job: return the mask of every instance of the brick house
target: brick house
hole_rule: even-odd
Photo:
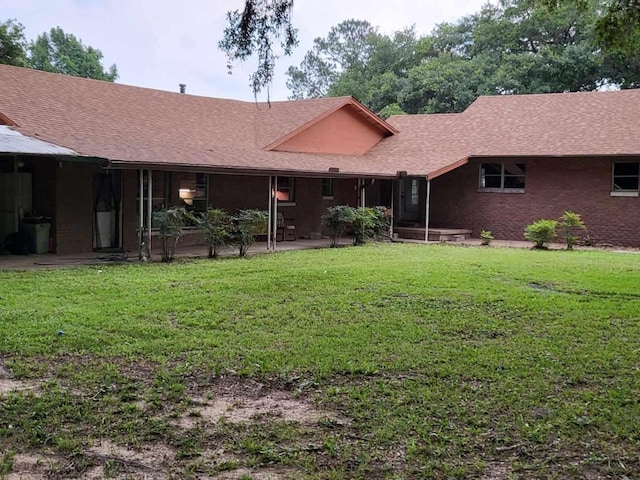
[[[123,248],[132,252],[155,235],[150,212],[163,206],[182,204],[199,211],[209,205],[233,211],[239,208],[260,208],[294,221],[298,238],[313,238],[323,234],[321,215],[331,204],[386,205],[393,209],[395,235],[417,238],[439,238],[449,230],[478,236],[480,229],[491,229],[497,238],[521,240],[524,226],[541,217],[556,218],[568,209],[581,213],[593,237],[613,244],[639,246],[640,213],[638,193],[640,154],[640,91],[482,97],[461,114],[396,116],[385,122],[350,97],[264,103],[216,99],[77,78],[7,66],[0,68],[0,238],[18,229],[26,217],[41,216],[52,218],[51,245],[57,253],[72,253],[104,248]],[[200,242],[196,234],[186,236],[182,244]]]

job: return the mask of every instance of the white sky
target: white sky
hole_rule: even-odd
[[[115,63],[119,72],[119,83],[174,91],[178,91],[180,83],[187,83],[187,93],[208,96],[252,100],[248,77],[255,67],[254,61],[236,65],[232,75],[227,74],[225,55],[216,48],[226,23],[225,13],[229,10],[242,8],[244,0],[0,0],[0,21],[15,19],[24,25],[27,39],[32,40],[39,34],[57,26],[81,39],[83,43],[100,49],[104,56],[103,63],[108,66]],[[300,44],[293,56],[280,58],[277,64],[276,78],[271,90],[271,100],[285,100],[288,95],[285,72],[289,65],[298,65],[315,37],[324,37],[332,26],[351,18],[367,20],[383,33],[390,33],[414,24],[419,35],[429,33],[436,24],[456,19],[479,10],[486,0],[296,0],[294,10],[294,22],[299,31]]]

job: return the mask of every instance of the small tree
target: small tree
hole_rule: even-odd
[[[534,248],[546,248],[546,244],[552,241],[556,236],[557,221],[555,220],[540,219],[526,227],[524,235],[527,240],[534,242]]]
[[[188,221],[192,220],[192,216],[182,207],[169,207],[153,213],[153,219],[154,223],[158,228],[158,235],[162,240],[162,262],[169,262],[173,261],[177,244],[179,239],[183,234],[183,229],[187,224]]]
[[[221,209],[208,208],[202,215],[197,217],[197,224],[204,234],[209,248],[208,255],[209,258],[217,258],[221,248],[231,243],[234,227],[232,217],[225,210]]]
[[[232,219],[234,225],[232,237],[232,241],[239,247],[239,256],[242,257],[246,256],[248,248],[255,243],[255,236],[264,233],[267,227],[268,215],[266,211],[257,209],[245,209],[239,211]]]
[[[333,248],[337,247],[342,236],[348,227],[349,228],[356,220],[356,212],[354,208],[347,205],[339,205],[328,208],[326,212],[322,217],[325,224],[330,230],[332,239],[331,246]]]
[[[558,225],[560,228],[566,245],[568,250],[573,250],[574,245],[578,242],[577,230],[586,230],[586,227],[581,218],[581,215],[570,211],[565,211],[559,220]]]

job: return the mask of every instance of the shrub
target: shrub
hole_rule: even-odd
[[[325,224],[331,230],[332,236],[332,240],[331,247],[335,247],[339,244],[340,238],[349,228],[354,237],[354,245],[359,245],[371,240],[381,240],[388,238],[391,218],[391,214],[390,210],[383,206],[361,208],[357,208],[346,205],[338,205],[327,209],[326,213],[322,217]]]
[[[322,217],[325,224],[331,231],[331,247],[337,247],[342,236],[347,229],[353,225],[356,220],[356,212],[354,208],[347,205],[339,205],[328,208],[326,212]]]
[[[189,221],[193,220],[193,216],[182,207],[172,207],[168,208],[163,208],[159,211],[153,212],[152,220],[158,229],[158,235],[162,240],[162,262],[172,262],[175,255],[175,249],[179,239],[183,234],[183,230]]]
[[[573,250],[574,245],[578,242],[579,238],[576,234],[578,230],[586,230],[586,227],[581,218],[581,215],[570,211],[565,211],[559,220],[558,225],[560,228],[566,245],[568,250]]]
[[[391,217],[390,212],[386,207],[380,206],[375,207],[354,208],[355,218],[351,226],[354,237],[354,245],[360,245],[372,240],[379,241],[389,237],[389,233],[390,221]]]
[[[480,232],[480,236],[482,241],[482,245],[490,245],[491,242],[494,238],[491,231],[487,230],[481,230]]]
[[[217,258],[221,248],[231,243],[233,237],[234,227],[231,215],[222,209],[207,208],[207,210],[200,216],[196,218],[197,222],[197,226],[201,229],[204,234],[209,248],[208,255],[209,258]]]
[[[526,227],[524,235],[527,240],[534,242],[534,248],[546,248],[546,244],[552,241],[556,236],[557,221],[555,220],[540,219]]]
[[[268,215],[267,211],[256,209],[245,209],[239,211],[232,219],[234,227],[231,238],[233,243],[239,247],[239,256],[244,258],[249,247],[255,243],[255,236],[264,233],[267,227]]]

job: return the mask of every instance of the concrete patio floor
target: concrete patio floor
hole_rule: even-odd
[[[0,255],[0,270],[29,270],[91,265],[108,264],[139,261],[137,252],[129,252],[125,255],[117,253],[95,252],[65,255],[51,254],[7,255]],[[315,240],[300,239],[293,241],[278,242],[275,252],[324,248],[330,248],[330,239],[321,239]],[[190,246],[182,247],[178,246],[176,253],[176,258],[202,258],[207,256],[208,250],[206,246]],[[275,253],[268,250],[266,242],[257,242],[249,248],[248,255]],[[237,256],[237,249],[225,249],[220,256]],[[161,253],[154,248],[152,260],[160,263]],[[340,242],[340,246],[347,246],[352,244],[352,238],[343,238]]]

